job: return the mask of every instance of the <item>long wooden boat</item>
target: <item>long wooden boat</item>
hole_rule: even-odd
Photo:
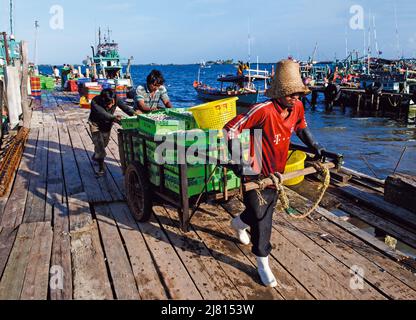
[[[262,94],[266,91],[271,78],[268,71],[256,70],[250,69],[245,71],[243,75],[222,75],[216,80],[221,83],[220,88],[214,88],[199,81],[200,80],[194,82],[194,87],[198,95],[198,98],[204,101],[213,101],[233,97],[239,97],[238,104],[240,105],[247,106],[258,103]],[[264,81],[264,85],[262,87],[256,84]]]

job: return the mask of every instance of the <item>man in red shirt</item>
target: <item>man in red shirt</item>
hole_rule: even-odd
[[[246,181],[260,178],[264,178],[276,173],[284,173],[288,156],[291,136],[295,132],[303,142],[321,155],[324,150],[314,139],[308,128],[305,118],[304,107],[299,97],[310,93],[309,89],[304,85],[301,78],[299,64],[291,60],[283,60],[277,64],[276,75],[269,90],[265,94],[272,100],[253,106],[247,114],[238,116],[225,126],[231,152],[235,150],[237,154],[241,154],[238,137],[243,130],[250,130],[251,140],[250,152],[253,160],[248,168],[243,166],[240,161],[232,167],[236,174],[244,176]],[[252,251],[257,257],[259,275],[264,285],[271,287],[277,286],[276,280],[269,266],[269,261],[268,257],[272,249],[270,242],[273,220],[273,215],[278,199],[278,195],[275,188],[271,187],[261,192],[261,197],[265,204],[261,201],[257,190],[244,193],[244,201],[246,209],[241,215],[232,221],[232,226],[237,232],[237,236],[242,243],[247,245],[251,242],[246,229],[251,228],[251,241],[253,246]],[[261,140],[255,137],[260,130]]]

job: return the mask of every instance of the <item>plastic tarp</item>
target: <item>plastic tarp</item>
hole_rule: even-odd
[[[20,85],[19,72],[17,67],[9,66],[6,69],[6,76],[5,74],[7,96],[9,117],[10,123],[11,128],[15,128],[19,123],[19,117],[22,113],[22,101],[21,96]]]

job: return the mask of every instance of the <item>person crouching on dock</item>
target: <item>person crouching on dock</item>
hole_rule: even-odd
[[[114,123],[120,123],[122,117],[114,114],[118,106],[123,111],[130,116],[138,114],[131,108],[124,103],[121,99],[117,99],[116,93],[111,89],[104,89],[101,94],[93,99],[91,103],[91,111],[89,119],[89,124],[93,143],[95,147],[95,152],[92,159],[99,164],[98,176],[103,176],[105,172],[104,160],[106,156],[106,148],[108,145],[111,134],[111,130]]]
[[[266,95],[270,100],[264,103],[253,106],[247,114],[238,116],[226,125],[227,137],[231,152],[242,149],[238,137],[243,130],[250,130],[251,138],[251,153],[255,155],[252,163],[248,169],[242,165],[242,160],[231,165],[231,169],[237,174],[244,177],[245,182],[261,180],[277,173],[283,174],[286,166],[292,133],[295,132],[303,142],[321,156],[324,150],[315,140],[307,126],[303,105],[299,98],[311,92],[302,82],[299,64],[290,60],[283,60],[277,64],[276,74]],[[261,280],[266,287],[277,287],[277,281],[269,265],[269,256],[272,250],[271,239],[273,216],[279,197],[276,187],[272,186],[261,191],[255,190],[244,193],[244,202],[246,209],[241,215],[232,221],[232,226],[236,231],[239,241],[246,245],[252,243],[252,251],[257,257],[258,270]],[[260,148],[254,142],[254,132],[257,128],[262,132]],[[262,155],[255,154],[257,150],[262,150]],[[246,231],[251,228],[251,239]]]

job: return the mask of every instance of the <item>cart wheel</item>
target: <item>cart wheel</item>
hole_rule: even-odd
[[[145,222],[149,221],[152,213],[152,198],[150,184],[146,176],[144,168],[137,162],[133,162],[127,167],[125,175],[125,186],[127,198],[127,202],[132,213],[135,219],[139,222]]]

